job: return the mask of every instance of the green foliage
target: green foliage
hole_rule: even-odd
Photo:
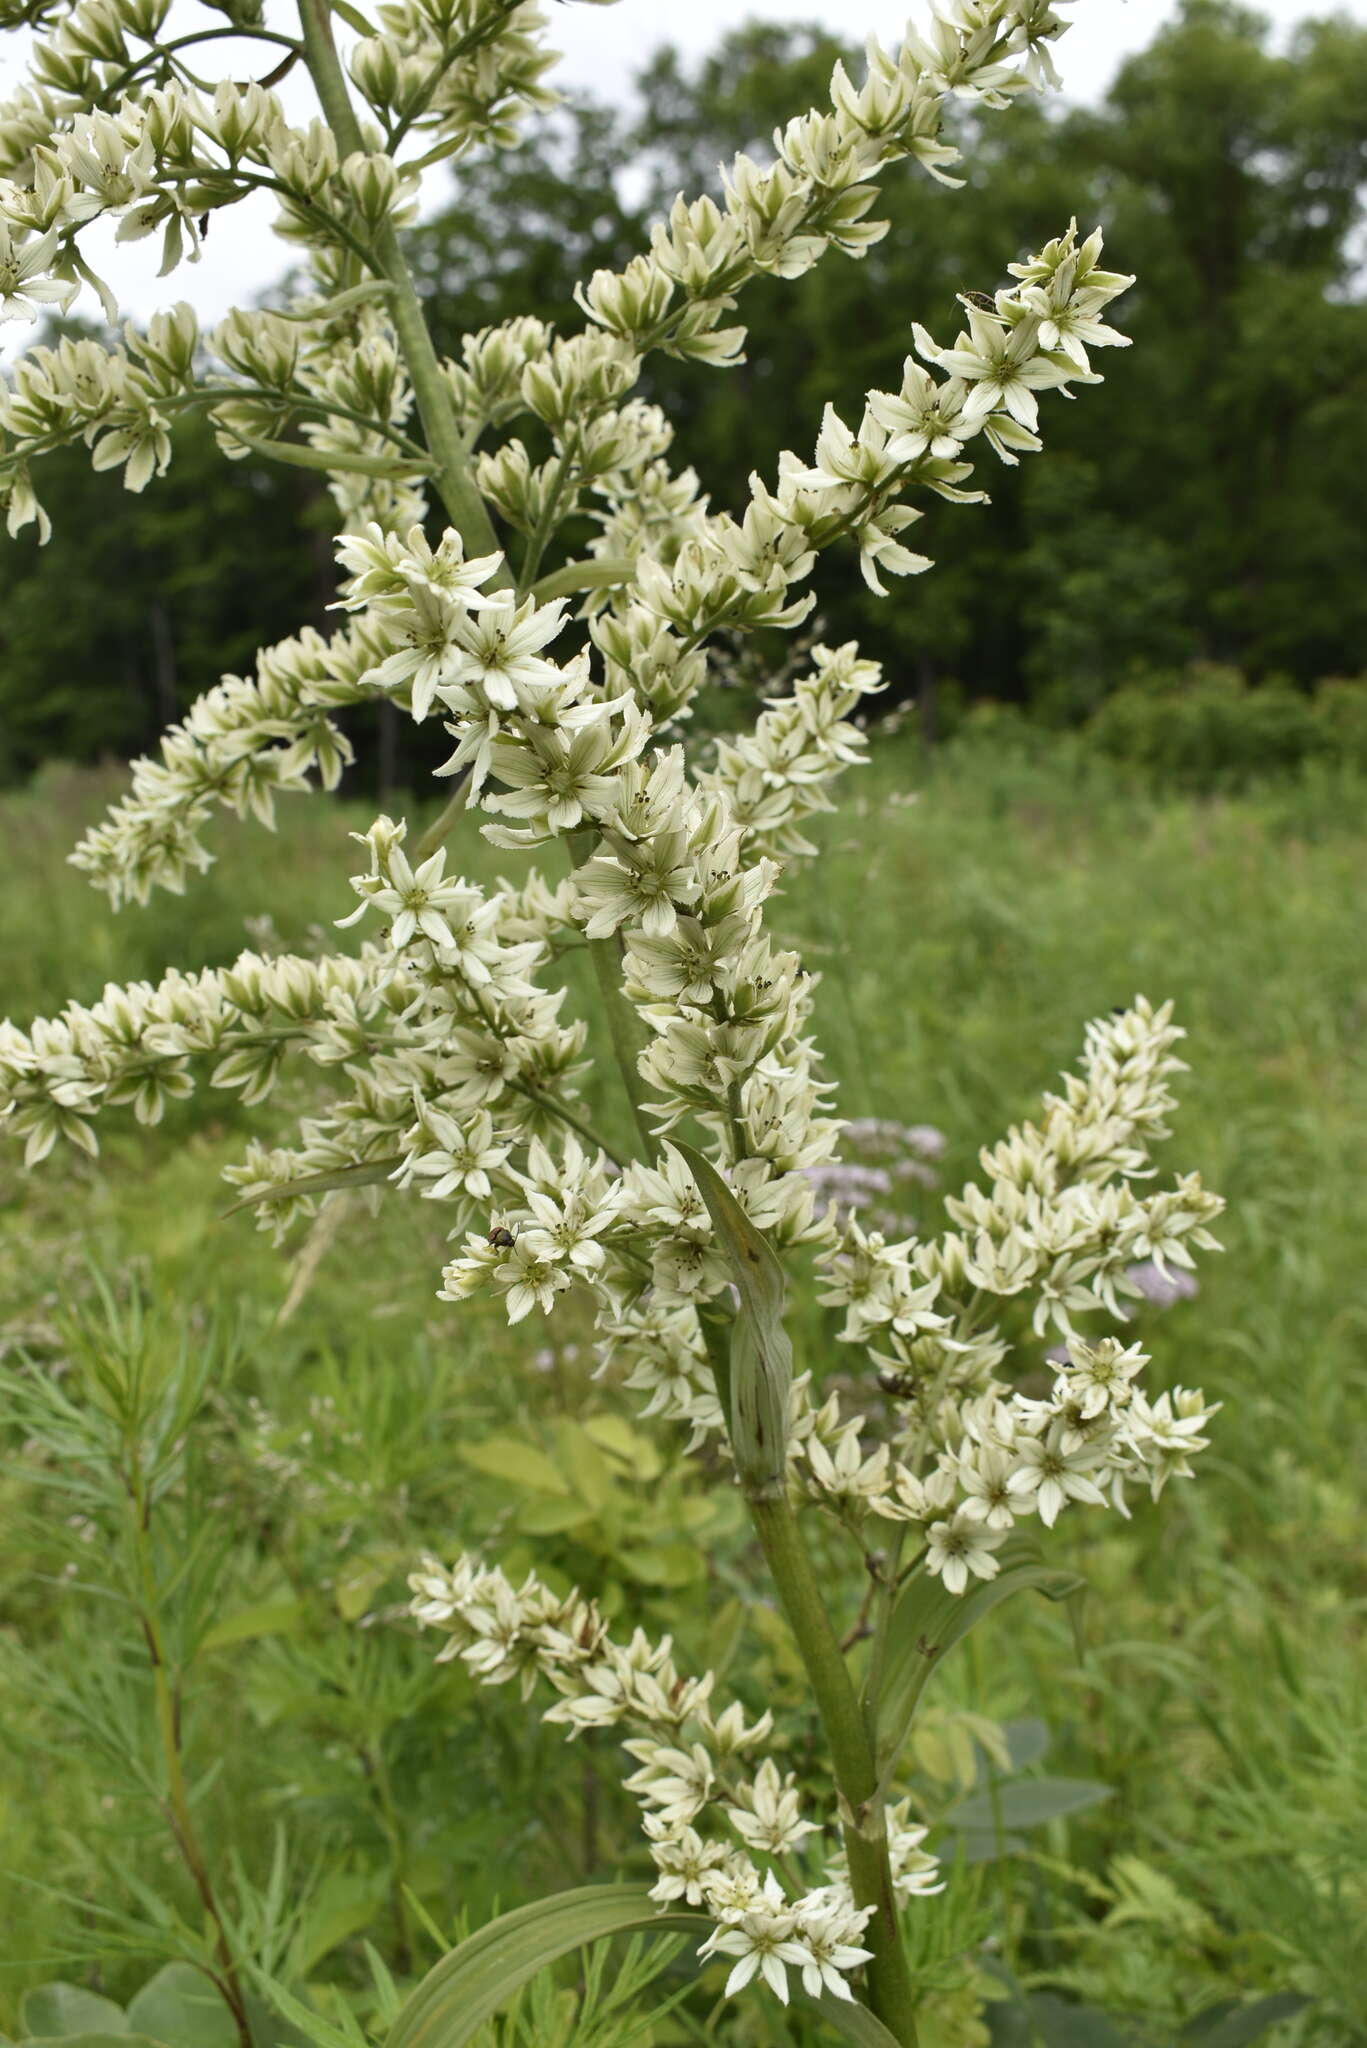
[[[991,506],[918,529],[937,570],[876,601],[825,569],[815,579],[829,638],[857,635],[933,725],[945,675],[972,677],[974,691],[1046,704],[1055,717],[1082,718],[1131,675],[1202,657],[1305,683],[1356,664],[1367,624],[1356,540],[1367,517],[1367,314],[1355,250],[1362,217],[1367,31],[1341,17],[1302,24],[1287,54],[1272,54],[1262,18],[1226,0],[1190,0],[1145,51],[1126,61],[1100,108],[1059,112],[1021,104],[1006,123],[966,121],[969,188],[951,198],[914,170],[884,182],[878,204],[892,231],[862,258],[790,281],[760,280],[746,292],[747,362],[719,378],[651,364],[648,393],[664,404],[705,484],[730,506],[775,445],[802,448],[825,401],[853,416],[866,389],[896,378],[915,317],[936,322],[964,289],[1003,279],[1005,265],[1071,211],[1104,227],[1117,264],[1139,276],[1125,324],[1136,345],[1099,392],[1051,425],[1049,460],[994,477]],[[621,263],[676,192],[715,189],[717,164],[740,148],[764,157],[774,128],[822,89],[833,59],[858,55],[817,27],[755,22],[735,27],[695,70],[666,49],[645,72],[634,122],[583,100],[557,113],[516,156],[462,169],[460,197],[413,238],[441,331],[451,334],[535,305],[544,317],[574,319],[570,286],[598,263]],[[585,164],[616,169],[619,191],[641,201],[587,207]]]
[[[643,392],[664,405],[717,504],[740,504],[749,472],[781,445],[804,449],[826,399],[850,412],[869,386],[896,382],[914,316],[947,328],[958,292],[1003,279],[1005,264],[1075,210],[1138,279],[1126,319],[1136,345],[1100,391],[1051,425],[1049,460],[998,475],[991,505],[922,528],[938,570],[876,601],[825,567],[815,581],[828,639],[857,635],[934,732],[949,719],[948,678],[969,678],[973,693],[1032,702],[1058,722],[1086,718],[1118,688],[1197,659],[1304,686],[1358,665],[1367,619],[1358,537],[1367,521],[1367,317],[1360,271],[1367,29],[1341,16],[1302,23],[1286,53],[1272,54],[1264,21],[1227,0],[1189,0],[1091,110],[1016,106],[1009,122],[966,120],[970,187],[953,198],[912,169],[884,183],[879,202],[893,229],[860,263],[838,262],[794,281],[759,280],[746,292],[747,362],[721,376],[652,361]],[[177,461],[157,490],[130,498],[78,457],[54,456],[45,469],[56,534],[45,550],[26,535],[12,551],[0,628],[0,780],[18,780],[51,755],[77,760],[142,748],[175,708],[306,616],[324,624],[333,586],[311,478],[248,461],[224,466],[205,427],[179,429]],[[816,27],[753,23],[737,26],[694,71],[666,49],[647,68],[632,116],[583,97],[534,122],[522,147],[463,159],[457,194],[408,240],[440,349],[455,350],[461,333],[527,310],[575,326],[574,281],[627,262],[676,191],[715,189],[717,163],[741,147],[765,155],[774,126],[819,95],[842,44]],[[1256,691],[1245,706],[1253,736],[1221,742],[1221,773],[1319,750],[1287,699],[1276,719]],[[440,742],[382,728],[380,786],[435,760]],[[1362,757],[1362,711],[1349,718]]]
[[[311,615],[322,625],[333,590],[330,554],[317,512],[319,492],[309,478],[256,462],[226,464],[207,423],[195,420],[178,433],[176,462],[156,490],[133,499],[116,477],[94,474],[85,451],[58,451],[45,464],[44,494],[54,520],[53,538],[42,548],[31,532],[7,543],[4,607],[0,612],[0,784],[24,779],[49,758],[89,760],[111,752],[123,757],[149,748],[164,727],[225,672],[250,673],[259,644],[293,630]]]
[[[714,1664],[751,1706],[773,1705],[788,1768],[805,1769],[787,1627],[749,1593],[753,1570],[734,1494],[698,1483],[671,1440],[594,1382],[569,1325],[531,1368],[477,1311],[452,1342],[449,1313],[411,1289],[433,1205],[392,1203],[376,1223],[344,1212],[301,1292],[241,1216],[222,1222],[213,1168],[242,1142],[210,1095],[178,1111],[167,1139],[129,1128],[104,1160],[0,1181],[0,1268],[8,1307],[0,1597],[4,1959],[0,2032],[20,2033],[24,1990],[62,1977],[129,2014],[168,1964],[214,1962],[200,1906],[164,1821],[165,1768],[131,1570],[125,1442],[151,1476],[153,1602],[183,1689],[183,1770],[255,2021],[281,1984],[309,2025],[276,2004],[261,2039],[370,2044],[459,1931],[544,1892],[637,1879],[635,1818],[620,1804],[615,1750],[583,1740],[577,1776],[550,1770],[561,1746],[511,1690],[474,1695],[393,1617],[416,1550],[483,1540],[676,1634],[682,1669]],[[1362,1650],[1350,1604],[1361,1554],[1354,1437],[1362,1390],[1360,1272],[1367,1096],[1361,1060],[1361,784],[1302,775],[1211,803],[1144,793],[1087,748],[1041,758],[969,735],[923,771],[911,746],[887,744],[788,916],[821,981],[819,1016],[849,1115],[935,1116],[947,1134],[946,1186],[1070,1054],[1075,1017],[1155,980],[1174,990],[1193,1041],[1190,1147],[1230,1195],[1229,1256],[1145,1338],[1221,1390],[1214,1472],[1134,1519],[1092,1528],[1081,1663],[1066,1608],[1034,1602],[1027,1632],[1001,1607],[938,1669],[904,1758],[903,1782],[945,1853],[998,1803],[1013,1854],[949,1866],[950,1891],[904,1916],[931,2048],[1020,2042],[1018,2000],[983,1970],[985,1932],[1051,2028],[1108,2025],[1147,2048],[1263,2025],[1268,2048],[1344,2048],[1367,2041],[1360,1963],[1367,1764],[1361,1729]],[[18,884],[0,903],[0,945],[30,1008],[105,977],[108,917],[61,857],[104,794],[99,782],[57,778],[0,808]],[[195,899],[126,914],[118,943],[137,960],[227,958],[243,936],[234,897],[260,873],[261,839],[240,832]],[[325,875],[356,813],[318,803],[288,819],[270,865],[278,931],[291,944],[336,908]],[[577,1964],[533,1982],[486,2047],[524,2048],[583,2022]],[[831,2037],[811,2014],[743,2016],[732,2006],[710,2035],[728,2048],[814,2048]],[[640,2042],[697,2042],[721,1987],[718,1968]],[[797,1301],[795,1367],[825,1369],[825,1311]],[[110,1312],[98,1306],[86,1255],[117,1276]],[[684,1987],[669,1965],[636,2020]],[[861,1589],[831,1585],[851,1625]],[[1086,1806],[1058,1781],[1111,1789]]]
[[[892,1612],[880,1697],[879,1756],[889,1770],[894,1766],[907,1735],[919,1697],[947,1653],[989,1613],[1020,1591],[1038,1591],[1054,1602],[1072,1599],[1082,1591],[1085,1582],[1074,1574],[1045,1566],[1039,1559],[1035,1545],[1017,1541],[1002,1552],[998,1574],[957,1597],[945,1589],[943,1581],[920,1566],[908,1579]]]
[[[1251,688],[1239,670],[1198,664],[1181,675],[1157,675],[1114,691],[1090,721],[1086,734],[1104,753],[1168,786],[1202,790],[1240,787],[1262,776],[1291,773],[1310,763],[1367,768],[1367,680],[1326,682],[1309,694],[1274,679]]]
[[[585,1887],[538,1901],[490,1923],[452,1949],[426,1977],[402,2009],[386,2039],[385,2048],[462,2048],[515,1992],[557,1958],[613,1934],[682,1927],[701,1935],[707,1928],[706,1916],[685,1912],[659,1914],[646,1886]]]

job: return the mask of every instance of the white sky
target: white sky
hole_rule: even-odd
[[[726,28],[749,18],[823,23],[846,37],[874,33],[887,43],[899,37],[909,15],[907,0],[622,0],[608,6],[571,1],[550,8],[554,38],[565,59],[555,77],[562,86],[583,88],[604,99],[623,101],[630,96],[632,78],[659,46],[672,42],[694,59],[712,50]],[[123,307],[139,318],[176,299],[188,300],[208,324],[236,304],[247,303],[286,268],[269,229],[274,203],[262,196],[216,216],[202,259],[158,280],[159,238],[113,250],[112,230],[89,230],[85,239],[97,268],[110,280]],[[1088,101],[1100,97],[1124,56],[1144,46],[1175,11],[1175,0],[1083,0],[1056,54],[1067,98]],[[1334,0],[1262,0],[1280,36],[1305,17],[1335,12]],[[0,37],[0,97],[20,83],[26,64],[27,30]],[[303,116],[310,112],[307,82],[292,76],[284,90],[291,112]],[[293,11],[279,0],[268,0],[267,22],[284,26]],[[10,324],[0,334],[0,357],[11,352],[25,330]],[[1339,10],[1367,22],[1367,0],[1339,0]],[[260,64],[255,52],[242,45],[247,59],[236,75],[248,75]],[[87,293],[77,307],[97,310]],[[235,53],[240,46],[225,41],[218,50]],[[231,75],[236,67],[225,58],[221,75]]]

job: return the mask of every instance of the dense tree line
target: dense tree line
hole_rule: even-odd
[[[827,635],[859,637],[931,721],[944,682],[1074,719],[1135,678],[1209,660],[1298,684],[1362,669],[1367,607],[1361,536],[1367,525],[1367,313],[1360,264],[1367,149],[1367,29],[1338,16],[1302,25],[1285,54],[1273,54],[1264,22],[1225,0],[1188,0],[1178,18],[1124,67],[1099,108],[1020,105],[973,139],[968,188],[954,194],[909,169],[882,182],[892,232],[858,264],[834,259],[799,281],[764,280],[747,293],[748,361],[730,372],[652,366],[650,393],[681,423],[715,504],[733,504],[781,445],[808,454],[827,398],[854,417],[868,386],[896,386],[914,318],[952,341],[961,291],[995,288],[1009,262],[1077,216],[1106,228],[1108,260],[1139,277],[1119,311],[1135,343],[1085,406],[1047,406],[1047,457],[1007,471],[984,461],[990,507],[933,506],[914,538],[938,566],[878,602],[851,583],[848,560],[830,563],[816,587]],[[0,774],[13,779],[53,753],[73,758],[145,745],[173,706],[250,659],[254,640],[323,616],[331,588],[326,505],[302,474],[223,464],[206,436],[187,435],[167,478],[135,499],[70,458],[47,477],[56,535],[43,551],[28,536],[7,548],[0,625]],[[741,148],[761,154],[776,123],[823,96],[833,59],[859,55],[808,26],[740,27],[694,72],[666,52],[646,71],[629,114],[580,98],[545,118],[521,149],[459,166],[450,208],[414,232],[415,255],[445,342],[527,306],[574,326],[574,280],[626,261],[676,190],[716,189],[716,164]]]

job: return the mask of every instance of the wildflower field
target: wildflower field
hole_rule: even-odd
[[[930,1683],[905,1766],[906,1813],[942,1861],[947,1890],[907,1918],[923,2048],[1102,2048],[1123,2044],[1336,2048],[1367,2040],[1361,1497],[1367,1214],[1367,953],[1361,941],[1362,784],[1326,774],[1215,800],[1137,792],[1097,759],[961,743],[926,760],[904,735],[881,739],[838,814],[816,824],[823,851],[769,920],[818,980],[814,1023],[866,1153],[862,1199],[908,1229],[942,1229],[941,1198],[976,1173],[976,1148],[1025,1117],[1077,1056],[1079,1023],[1145,993],[1172,1000],[1186,1036],[1177,1133],[1157,1150],[1164,1177],[1196,1165],[1229,1203],[1194,1296],[1134,1308],[1153,1386],[1199,1383],[1216,1403],[1199,1481],[1068,1525],[1067,1561],[1087,1582],[1080,1599],[1003,1605]],[[180,1391],[178,1460],[147,1505],[148,1540],[185,1561],[167,1596],[168,1660],[182,1630],[184,1790],[225,1921],[263,1978],[303,1988],[340,2043],[383,2038],[386,2014],[459,1933],[546,1892],[651,1870],[611,1730],[565,1745],[516,1686],[480,1689],[459,1661],[437,1664],[406,1610],[416,1558],[490,1545],[508,1574],[591,1590],[609,1621],[672,1636],[681,1671],[715,1670],[748,1712],[774,1711],[773,1751],[800,1785],[810,1764],[801,1664],[762,1577],[740,1498],[592,1361],[588,1320],[574,1297],[531,1339],[478,1299],[457,1313],[434,1297],[446,1246],[439,1203],[348,1194],[284,1258],[229,1202],[218,1169],[297,1104],[290,1083],[261,1110],[204,1088],[150,1132],[111,1111],[96,1162],[68,1149],[30,1176],[12,1148],[0,1160],[3,1369],[12,1398],[34,1359],[75,1396],[121,1353]],[[11,1399],[0,1553],[0,2036],[159,2036],[154,1994],[126,2008],[203,1917],[163,1813],[153,1662],[128,1605],[108,1593],[110,1532],[70,1461],[65,1491],[25,1458],[25,1407]],[[352,908],[347,840],[373,813],[323,797],[286,807],[278,835],[234,826],[206,878],[115,919],[64,858],[120,783],[54,769],[0,804],[6,1011],[25,1020],[135,977],[338,943],[330,927]],[[734,2048],[828,2039],[810,2013],[724,1999],[725,1958],[696,1976],[680,1939],[536,1977],[479,2043],[722,2043]],[[835,1316],[806,1289],[792,1317],[796,1370],[840,1385]],[[487,884],[519,860],[482,844],[468,819],[449,842],[448,868]],[[857,1628],[861,1579],[834,1545],[816,1560],[841,1627]],[[588,1078],[586,1112],[609,1139],[626,1131],[626,1106],[608,1074]],[[49,2022],[25,1992],[59,1978],[93,1996]],[[177,2048],[220,2048],[217,2013]],[[262,2042],[310,2038],[278,2010]]]

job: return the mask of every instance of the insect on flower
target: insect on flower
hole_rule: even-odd
[[[487,1234],[487,1244],[500,1249],[510,1249],[516,1242],[518,1232],[502,1224],[494,1224]]]

